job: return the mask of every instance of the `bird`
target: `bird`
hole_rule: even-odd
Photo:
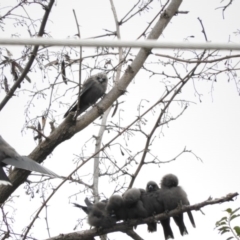
[[[91,76],[83,83],[82,91],[80,93],[77,100],[73,103],[64,115],[63,119],[64,118],[68,116],[70,112],[74,112],[77,111],[78,102],[80,101],[79,108],[79,112],[78,110],[77,116],[81,114],[89,108],[89,107],[97,102],[97,100],[103,96],[107,88],[108,79],[106,74],[102,72]]]
[[[149,214],[153,215],[162,213],[164,212],[164,208],[162,198],[162,191],[159,187],[157,183],[153,181],[149,181],[146,186],[146,192],[148,193],[149,199],[144,200],[144,198],[143,197],[144,206],[147,210]],[[174,237],[170,224],[170,218],[168,218],[166,219],[160,220],[163,230],[165,238],[165,239],[174,238]],[[149,232],[153,232],[157,231],[157,223],[155,222],[154,222],[146,224],[148,225],[148,230]]]
[[[123,203],[125,207],[127,214],[127,219],[131,219],[144,218],[148,216],[147,212],[143,205],[142,199],[141,198],[143,193],[144,195],[145,191],[144,189],[132,188],[130,188],[124,193],[122,197],[123,199]]]
[[[159,189],[159,188],[156,182],[152,181],[149,181],[147,184],[146,188],[146,192],[150,193],[155,191]],[[157,231],[157,223],[155,222],[150,223],[146,224],[148,225],[148,230],[149,232],[153,232]],[[154,210],[151,211],[153,211],[153,215],[155,214]]]
[[[117,221],[122,220],[126,220],[128,218],[126,208],[124,204],[124,202],[122,196],[118,194],[114,194],[109,198],[107,203],[106,206],[106,210],[111,217],[116,218]]]
[[[116,222],[116,219],[108,214],[109,213],[105,210],[107,202],[105,201],[100,201],[96,203],[92,204],[89,202],[87,203],[85,198],[85,204],[86,202],[87,206],[85,206],[75,203],[73,203],[75,207],[81,208],[88,216],[88,222],[90,226],[93,226],[97,228],[104,228],[113,226]]]
[[[22,156],[11,146],[5,141],[1,135],[0,136],[0,184],[8,185],[12,185],[9,179],[3,169],[3,167],[7,165],[11,165],[17,168],[24,169],[24,170],[33,171],[45,174],[56,177],[60,177],[59,176],[50,170],[44,167],[35,161],[26,156]]]
[[[153,192],[159,189],[158,184],[157,183],[153,181],[149,181],[146,186],[146,191],[149,192]]]
[[[162,195],[164,207],[165,211],[169,211],[175,209],[180,205],[178,204],[186,205],[190,205],[186,192],[179,186],[178,185],[178,179],[176,175],[172,174],[166,174],[162,179],[160,184],[163,191],[163,195]],[[187,228],[186,227],[184,223],[183,214],[184,213],[182,213],[178,215],[173,217],[175,222],[177,225],[180,231],[181,235],[185,235],[188,234]],[[187,213],[192,224],[194,228],[195,227],[195,223],[191,211],[188,211]]]

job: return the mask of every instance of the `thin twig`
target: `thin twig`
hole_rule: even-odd
[[[82,80],[81,76],[82,62],[82,46],[80,46],[79,50],[80,54],[79,67],[79,89],[78,94],[77,109],[75,116],[75,120],[76,119],[80,110],[80,95],[82,88],[81,90],[82,86],[81,84]],[[78,36],[80,40],[81,38],[81,37],[79,25],[76,15],[75,11],[73,8],[74,17],[76,22],[78,32]]]
[[[40,46],[34,46],[33,50],[28,62],[23,71],[18,79],[14,84],[8,93],[5,97],[0,104],[0,111],[1,111],[10,99],[14,94],[14,93],[26,76],[30,69],[37,55],[37,54],[39,47]],[[55,1],[56,0],[50,0],[49,4],[45,8],[45,12],[37,37],[39,37],[43,36],[45,27],[46,27],[47,21],[53,5]]]

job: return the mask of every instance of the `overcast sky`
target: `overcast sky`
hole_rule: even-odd
[[[233,81],[228,82],[228,76],[221,74],[218,79],[217,83],[195,82],[198,93],[202,94],[200,102],[191,81],[186,85],[178,99],[184,99],[192,102],[182,116],[163,129],[163,134],[157,134],[157,141],[151,148],[163,162],[173,158],[186,147],[203,160],[198,160],[191,154],[185,154],[173,162],[156,167],[150,165],[144,166],[133,187],[144,187],[149,180],[159,181],[164,174],[173,173],[178,176],[180,185],[185,189],[192,204],[204,201],[210,196],[214,198],[221,197],[227,194],[240,191],[239,159],[240,153],[240,100],[236,85]],[[182,41],[191,36],[195,36],[188,41],[205,41],[197,17],[202,18],[209,41],[228,42],[229,38],[234,42],[239,43],[239,35],[234,34],[239,28],[239,16],[240,2],[236,1],[226,10],[224,20],[221,11],[215,9],[223,4],[220,0],[206,0],[198,1],[184,0],[179,10],[190,12],[176,16],[167,27],[160,39],[166,41]],[[58,1],[53,8],[47,27],[47,31],[52,37],[61,38],[72,37],[76,32],[76,26],[72,12],[75,8],[81,28],[82,38],[101,35],[104,29],[116,31],[109,1],[77,1],[69,0],[67,1]],[[85,196],[91,197],[91,192],[81,193],[74,197],[68,198],[82,190],[81,185],[66,183],[55,195],[49,203],[48,216],[51,236],[73,231],[78,219],[86,216],[81,210],[73,208],[71,202],[77,202],[83,205]],[[29,100],[29,93],[20,93],[20,97],[14,97],[0,113],[0,134],[21,154],[28,154],[33,150],[37,143],[33,141],[33,133],[29,130],[22,131],[25,122],[24,115],[24,108]],[[150,78],[145,72],[140,71],[128,88],[128,92],[118,100],[125,102],[121,105],[121,127],[127,126],[138,115],[137,106],[142,99],[149,100],[144,105],[144,110],[151,106],[162,94],[164,87],[160,84],[161,79],[157,76]],[[73,158],[80,153],[82,145],[89,139],[98,132],[98,127],[92,124],[68,141],[63,143],[56,148],[44,165],[61,175],[66,176],[74,169]],[[234,209],[240,206],[239,198],[232,202],[210,206],[203,208],[204,215],[200,212],[193,212],[196,224],[196,230],[191,226],[189,220],[185,220],[189,235],[183,239],[226,239],[227,235],[220,236],[214,228],[215,222],[225,215],[223,210],[230,207]],[[20,196],[15,199],[13,204],[16,209],[14,228],[19,233],[30,223],[31,218],[42,202],[39,193],[33,199],[25,193],[27,185],[23,184],[14,194]],[[135,40],[160,8],[159,0],[152,4],[153,10],[138,17],[122,27],[121,32],[122,39]],[[45,212],[43,211],[31,231],[34,237],[41,239],[47,238],[46,225],[44,220]],[[160,224],[158,232],[149,234],[145,225],[137,227],[137,232],[145,239],[163,239],[163,234]],[[122,1],[115,1],[119,20],[136,1]],[[100,180],[100,192],[108,198],[112,192],[115,186],[105,178]],[[47,105],[47,100],[39,100],[31,110],[31,117],[41,115]],[[91,185],[89,173],[93,170],[91,161],[77,173]],[[134,152],[143,149],[144,142],[138,141],[134,138],[130,138],[128,147]],[[21,28],[12,26],[6,29],[1,35],[10,37],[13,32],[22,32],[22,37],[29,37]],[[114,233],[109,235],[109,239],[131,239],[121,233]],[[67,109],[63,107],[55,110],[61,115],[56,120],[58,125],[62,122],[62,115]],[[180,105],[176,104],[171,107],[172,115],[177,115],[181,110]],[[150,112],[148,118],[149,130],[157,115]],[[2,0],[0,7],[14,5],[15,1]],[[92,140],[87,144],[89,156],[94,150],[94,143]],[[181,239],[182,237],[172,221],[175,239]],[[13,58],[17,57],[21,48],[11,47]],[[108,150],[109,153],[118,157],[118,162],[123,161],[126,157]],[[69,92],[66,96],[70,104],[74,99],[74,92]],[[171,51],[154,50],[153,52],[173,55]],[[42,14],[36,10],[29,12],[30,16]],[[0,100],[4,98],[5,92],[0,88]],[[85,223],[78,231],[90,228]],[[56,186],[60,181],[55,179],[52,184]],[[240,226],[239,218],[233,224]],[[130,171],[134,172],[135,166],[131,166]],[[110,138],[105,136],[103,144]],[[30,77],[36,77],[34,73],[30,73]],[[84,79],[88,74],[83,72]],[[8,209],[12,214],[12,207]],[[156,66],[156,71],[161,71]],[[100,123],[98,118],[95,123]],[[1,9],[0,14],[5,12]],[[240,76],[238,71],[237,80]]]

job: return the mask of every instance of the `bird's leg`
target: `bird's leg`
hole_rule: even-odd
[[[96,229],[99,235],[101,235],[101,233],[103,229],[103,227],[101,225],[100,227],[96,227]]]

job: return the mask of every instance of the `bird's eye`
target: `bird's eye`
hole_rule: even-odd
[[[106,81],[106,79],[105,78],[97,77],[97,80],[101,83]]]

